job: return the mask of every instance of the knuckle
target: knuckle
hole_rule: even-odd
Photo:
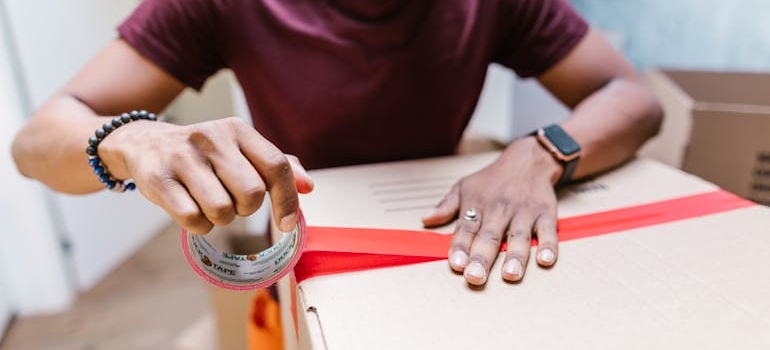
[[[469,241],[472,240],[475,235],[475,232],[469,230],[459,229],[455,231],[455,238],[465,241]]]
[[[466,233],[472,236],[475,235],[476,231],[478,231],[480,223],[460,219],[462,220],[458,220],[457,225],[457,230],[455,230],[459,233],[461,232]]]
[[[557,232],[556,222],[554,220],[547,218],[541,216],[538,220],[536,225],[536,229],[538,236],[544,235],[555,236]]]
[[[497,245],[501,244],[502,240],[502,235],[495,231],[490,229],[481,229],[477,235],[477,239],[480,239]]]
[[[553,212],[554,212],[554,208],[550,204],[544,203],[536,203],[538,204],[534,204],[531,210],[536,213],[543,215],[549,214]]]
[[[242,216],[247,216],[255,213],[260,207],[260,205],[238,205],[236,208],[236,214]]]
[[[531,234],[529,231],[519,228],[511,230],[510,229],[508,236],[509,239],[520,240],[527,240],[531,239]]]
[[[283,153],[277,152],[272,154],[265,159],[265,166],[270,169],[274,172],[281,175],[291,174],[291,170],[290,163],[287,157]]]
[[[241,191],[242,195],[249,197],[260,197],[265,194],[266,188],[264,184],[260,181],[255,181],[250,184],[245,186]]]
[[[175,217],[178,224],[184,227],[189,228],[197,233],[203,233],[209,230],[203,231],[199,229],[209,227],[210,224],[205,218],[200,211],[188,210],[190,211],[183,211],[176,213]]]
[[[264,185],[259,184],[255,184],[244,189],[236,199],[237,205],[245,211],[253,212],[261,206],[264,199],[266,189],[265,189]],[[239,210],[239,214],[242,214]]]
[[[191,164],[193,163],[192,153],[184,152],[174,152],[170,154],[169,153],[167,162],[170,169],[182,170],[183,169],[189,169]]]
[[[166,172],[153,172],[147,175],[147,180],[151,188],[153,188],[160,192],[167,192],[179,186],[179,184],[177,180]]]
[[[512,202],[510,198],[503,196],[494,199],[493,204],[494,202],[494,206],[504,211],[506,209],[511,206]]]
[[[232,204],[228,201],[220,201],[209,206],[206,210],[206,215],[211,222],[217,225],[225,225],[229,223],[233,220],[235,216],[235,212]]]
[[[279,207],[285,209],[283,210],[292,211],[299,207],[299,202],[298,198],[296,196],[292,197],[289,197],[285,198],[279,203]]]

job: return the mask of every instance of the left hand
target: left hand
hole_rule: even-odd
[[[445,224],[459,215],[449,251],[449,263],[452,269],[463,273],[467,282],[474,285],[483,285],[487,281],[491,267],[498,255],[503,239],[507,240],[507,249],[501,275],[507,281],[519,281],[523,277],[530,253],[531,238],[534,234],[539,242],[536,255],[538,264],[547,268],[555,263],[558,255],[557,220],[557,200],[553,186],[562,171],[561,165],[537,143],[534,137],[525,137],[513,142],[496,161],[481,170],[458,181],[430,215],[423,218],[423,224],[427,227]],[[468,217],[474,211],[477,218]]]

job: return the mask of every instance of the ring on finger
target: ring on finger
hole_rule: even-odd
[[[463,213],[462,218],[463,219],[469,221],[476,221],[479,219],[479,215],[474,208],[469,208]]]

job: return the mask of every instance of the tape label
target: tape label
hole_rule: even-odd
[[[288,266],[299,252],[300,224],[292,230],[288,232],[274,245],[256,254],[241,255],[221,251],[208,241],[205,235],[186,234],[185,245],[189,252],[189,256],[205,275],[222,284],[241,286],[249,286],[272,279],[278,274],[290,267]]]

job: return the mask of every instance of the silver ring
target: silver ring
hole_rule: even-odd
[[[473,221],[477,221],[479,217],[479,216],[475,209],[473,208],[469,208],[463,213],[462,217],[464,220]]]

